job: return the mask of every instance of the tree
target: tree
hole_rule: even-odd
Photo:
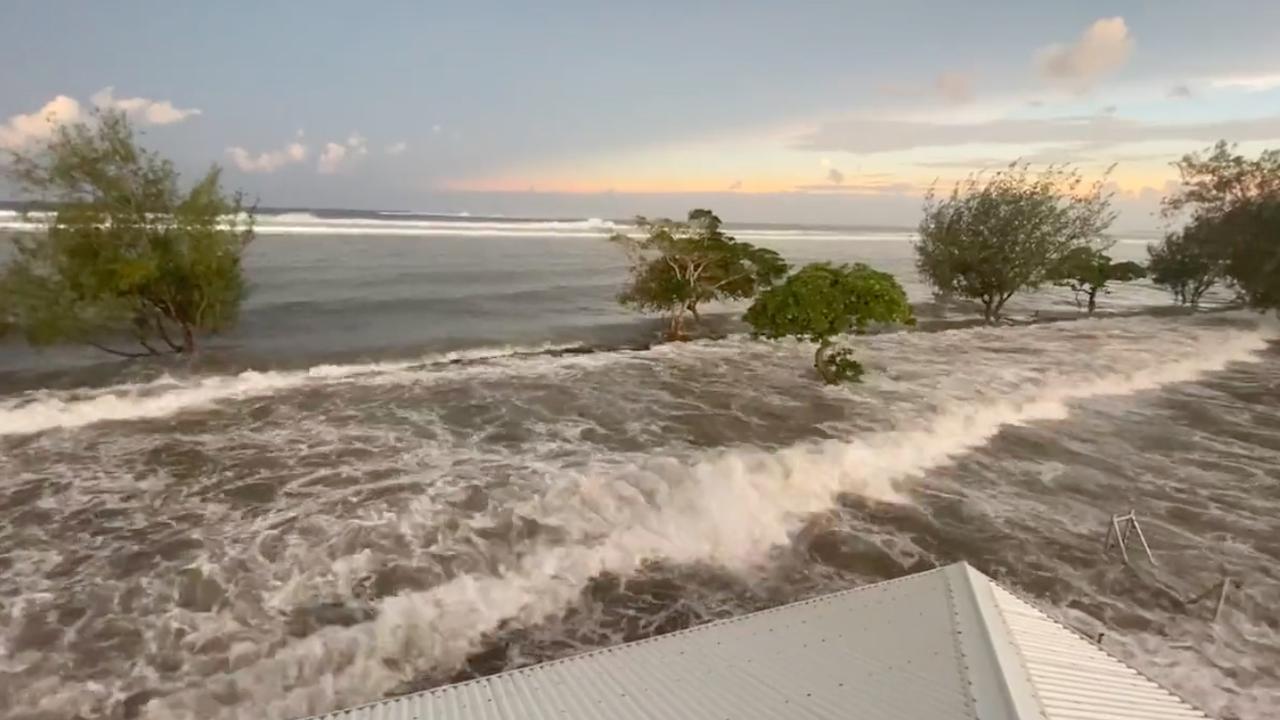
[[[1158,245],[1148,245],[1148,269],[1153,283],[1168,289],[1179,304],[1197,307],[1202,296],[1217,283],[1222,274],[1221,261],[1209,253],[1209,248],[1193,227],[1183,231],[1168,233]]]
[[[1221,140],[1206,152],[1188,154],[1175,163],[1181,178],[1179,189],[1164,199],[1163,213],[1167,221],[1186,220],[1182,230],[1174,234],[1182,245],[1173,248],[1197,260],[1200,266],[1212,266],[1216,280],[1219,276],[1235,289],[1241,300],[1258,309],[1280,308],[1280,150],[1263,151],[1257,158],[1248,158],[1235,152],[1235,147]]]
[[[1233,207],[1215,220],[1213,231],[1221,237],[1212,243],[1221,250],[1223,273],[1231,279],[1240,298],[1251,307],[1262,310],[1280,308],[1280,198],[1257,198]]]
[[[905,291],[892,275],[872,268],[864,264],[840,265],[816,263],[808,265],[791,275],[782,283],[763,292],[746,311],[745,320],[752,326],[754,336],[772,339],[791,337],[818,343],[814,357],[814,367],[824,381],[830,384],[846,380],[857,380],[863,373],[862,365],[851,358],[852,351],[846,348],[835,349],[831,338],[851,332],[862,334],[871,323],[897,323],[913,325],[915,321]]]
[[[927,194],[916,249],[916,268],[937,293],[980,301],[986,321],[996,321],[1007,301],[1018,291],[1034,289],[1049,281],[1067,253],[1095,242],[1116,218],[1110,207],[1110,194],[1104,192],[1102,179],[1088,186],[1077,171],[1054,165],[1037,174],[1030,173],[1028,165],[1015,163],[989,176],[978,174],[956,184],[948,196],[940,200],[933,189]]]
[[[1141,265],[1131,261],[1115,262],[1101,250],[1090,247],[1081,247],[1068,252],[1055,272],[1055,284],[1072,290],[1078,308],[1086,308],[1090,315],[1096,310],[1096,300],[1099,293],[1109,293],[1108,284],[1114,282],[1128,282],[1146,277],[1146,269]]]
[[[198,333],[215,333],[233,324],[247,289],[242,271],[242,253],[253,236],[253,211],[244,207],[240,194],[225,196],[216,164],[186,191],[179,190],[179,176],[171,162],[139,146],[125,114],[107,110],[97,115],[94,122],[60,126],[46,145],[31,154],[12,152],[8,173],[22,192],[51,207],[44,232],[15,238],[13,255],[0,274],[0,306],[9,323],[35,345],[69,342],[84,343],[116,355],[128,357],[195,353]],[[120,349],[121,340],[132,341],[138,349]]]
[[[673,339],[685,337],[685,316],[690,315],[699,321],[698,306],[714,300],[737,300],[750,298],[785,275],[788,266],[776,252],[739,241],[721,231],[722,221],[708,209],[690,210],[686,223],[663,219],[651,220],[641,217],[636,220],[637,227],[646,234],[637,238],[622,233],[614,234],[610,239],[622,247],[631,261],[630,281],[618,297],[621,303],[641,311],[659,312],[667,317],[667,336]]]

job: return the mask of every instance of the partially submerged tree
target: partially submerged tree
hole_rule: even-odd
[[[619,296],[620,303],[641,311],[662,313],[667,319],[667,336],[673,339],[685,337],[686,315],[699,320],[698,307],[713,300],[738,300],[751,298],[786,274],[787,265],[776,252],[739,241],[723,232],[721,219],[708,210],[696,209],[689,212],[687,221],[637,218],[637,227],[645,234],[640,238],[617,232],[610,240],[623,247],[631,262],[631,279]]]
[[[754,335],[771,339],[790,337],[817,343],[814,358],[814,367],[825,382],[832,383],[861,378],[863,366],[851,358],[851,349],[835,347],[831,339],[847,333],[862,333],[872,324],[914,324],[914,318],[905,291],[892,275],[872,268],[864,264],[839,265],[817,263],[808,265],[791,275],[782,283],[762,293],[746,312],[745,319],[752,327]]]
[[[1169,252],[1195,260],[1197,268],[1212,267],[1214,279],[1221,278],[1237,291],[1239,298],[1253,307],[1261,309],[1280,307],[1280,150],[1263,151],[1257,158],[1248,158],[1235,152],[1235,148],[1223,140],[1204,153],[1188,154],[1174,164],[1179,170],[1181,182],[1179,189],[1164,199],[1163,210],[1167,220],[1185,220],[1184,228],[1170,236],[1176,241]]]
[[[1130,261],[1114,262],[1106,253],[1091,247],[1080,247],[1069,252],[1055,271],[1055,284],[1072,290],[1078,308],[1085,309],[1090,315],[1095,312],[1098,293],[1110,293],[1108,285],[1112,283],[1128,282],[1146,277],[1146,269],[1140,264]]]
[[[131,357],[195,352],[198,334],[218,332],[235,322],[246,288],[241,266],[242,252],[252,237],[253,215],[238,195],[226,196],[220,185],[220,170],[216,165],[187,190],[179,189],[179,176],[170,161],[140,147],[124,114],[106,110],[92,124],[80,123],[57,128],[47,145],[31,154],[13,153],[8,171],[24,194],[49,205],[44,233],[16,237],[14,252],[0,275],[0,306],[9,323],[33,344],[84,343],[116,355]],[[121,349],[120,341],[131,341],[137,349]]]
[[[933,190],[927,194],[916,249],[916,267],[937,294],[975,300],[982,304],[984,317],[989,323],[998,319],[1007,301],[1018,291],[1034,289],[1048,282],[1069,252],[1096,243],[1115,218],[1101,180],[1087,185],[1079,172],[1067,167],[1052,166],[1033,174],[1028,165],[1015,163],[990,175],[976,174],[956,184],[950,194],[941,200]]]
[[[1169,290],[1177,303],[1197,307],[1204,294],[1218,282],[1222,275],[1222,261],[1211,254],[1201,235],[1190,228],[1182,231],[1168,233],[1160,243],[1148,246],[1148,268],[1152,282]]]
[[[1231,280],[1240,298],[1251,307],[1261,310],[1280,308],[1280,198],[1256,198],[1229,210],[1215,220],[1214,232],[1222,237],[1214,244],[1222,249],[1223,271]]]

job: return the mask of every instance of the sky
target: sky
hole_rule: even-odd
[[[355,208],[546,217],[616,217],[681,214],[690,207],[711,207],[728,221],[913,226],[926,190],[1014,160],[1073,163],[1093,178],[1109,168],[1122,229],[1156,229],[1158,200],[1177,179],[1171,161],[1224,137],[1250,153],[1280,144],[1280,2],[914,2],[537,2],[86,2],[14,0],[0,14],[0,148],[23,151],[47,138],[52,124],[88,118],[93,106],[123,109],[152,146],[193,175],[214,161],[226,168],[225,182],[268,206]]]

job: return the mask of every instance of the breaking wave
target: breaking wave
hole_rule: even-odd
[[[234,375],[219,375],[180,379],[168,375],[145,383],[131,383],[89,390],[60,391],[40,390],[0,399],[0,436],[32,434],[50,430],[76,428],[109,421],[130,421],[160,418],[191,410],[204,409],[223,403],[268,395],[300,387],[348,381],[363,377],[378,382],[394,382],[398,373],[418,372],[437,373],[460,363],[500,360],[582,350],[578,344],[544,344],[533,346],[511,346],[492,348],[476,348],[429,355],[409,361],[338,365],[326,364],[295,371],[247,371]]]

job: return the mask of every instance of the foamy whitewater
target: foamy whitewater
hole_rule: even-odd
[[[1280,582],[1274,569],[1280,557],[1280,367],[1273,321],[1240,312],[1158,316],[1156,291],[1132,287],[1107,299],[1111,309],[1139,314],[1014,327],[927,329],[856,339],[869,373],[863,384],[828,389],[812,380],[810,344],[753,342],[730,324],[726,338],[644,348],[651,326],[608,312],[583,274],[609,275],[609,257],[569,236],[534,240],[523,274],[477,279],[524,258],[510,238],[491,237],[441,249],[438,241],[372,239],[352,250],[334,238],[260,240],[258,299],[240,332],[199,365],[103,366],[69,353],[54,371],[13,354],[0,401],[0,712],[10,718],[233,718],[296,717],[630,640],[964,559],[1015,588],[1151,675],[1217,716],[1264,717],[1280,703]],[[1110,513],[1138,508],[1160,565],[1131,571],[1099,550]],[[881,239],[860,243],[788,237],[776,245],[791,257],[873,258],[881,265],[909,265],[909,246]],[[1185,603],[1226,574],[1246,580],[1215,626],[1210,607]],[[396,285],[408,257],[443,277],[461,274],[460,300],[417,275]],[[1023,299],[1023,313],[1070,310],[1069,296],[1051,293]],[[306,343],[299,325],[325,334]]]

